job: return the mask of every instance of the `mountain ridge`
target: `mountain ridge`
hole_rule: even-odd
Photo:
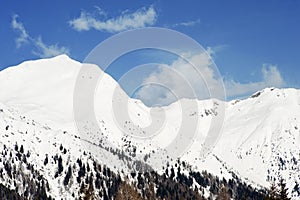
[[[150,151],[156,151],[159,146],[167,146],[162,139],[167,138],[171,141],[180,125],[180,121],[177,116],[180,112],[178,105],[183,102],[187,104],[190,100],[181,100],[163,108],[166,115],[165,135],[158,135],[156,140],[152,141],[153,146],[122,134],[119,128],[126,125],[126,129],[132,129],[129,122],[145,127],[151,123],[150,108],[137,100],[128,98],[126,94],[112,77],[104,73],[103,85],[96,92],[96,99],[97,105],[95,109],[98,125],[102,129],[102,134],[90,133],[91,128],[87,130],[88,135],[77,134],[73,116],[73,94],[76,78],[81,66],[90,64],[82,64],[64,55],[49,59],[26,62],[20,65],[22,69],[15,67],[0,71],[0,105],[4,116],[1,127],[5,130],[1,144],[6,145],[25,142],[31,153],[45,155],[49,152],[56,154],[61,151],[59,145],[72,144],[66,148],[74,158],[82,156],[87,159],[81,149],[85,149],[96,160],[112,168],[115,173],[122,170],[129,175],[131,167],[125,165],[134,162],[125,160],[135,160],[138,156],[151,155]],[[195,173],[204,169],[217,176],[230,181],[237,173],[242,180],[258,188],[267,187],[270,182],[278,180],[278,176],[286,179],[290,195],[297,200],[298,191],[293,191],[295,186],[300,183],[300,177],[296,175],[300,170],[299,157],[300,153],[297,147],[300,143],[299,131],[300,121],[300,91],[292,88],[287,89],[267,88],[255,93],[247,99],[225,102],[225,116],[223,128],[212,152],[204,162],[198,158],[199,150],[207,133],[208,125],[215,115],[214,108],[221,101],[214,99],[197,101],[198,110],[188,110],[189,116],[197,115],[200,119],[195,138],[191,142],[190,147],[183,155],[180,160],[189,164]],[[130,120],[116,126],[113,115],[111,99],[113,98],[115,87],[118,92],[118,99],[128,100]],[[50,194],[56,195],[61,193],[55,187],[55,181],[50,181]],[[41,169],[52,174],[48,176],[47,180],[52,180],[55,169]],[[43,166],[44,159],[35,158],[38,168]],[[121,162],[117,152],[122,153],[124,150],[126,159]],[[64,166],[71,163],[68,158],[62,155]],[[152,166],[160,174],[164,173],[164,169]],[[54,156],[53,163],[59,163],[59,159]],[[100,160],[101,158],[110,158],[112,162]],[[30,137],[26,136],[26,130],[32,132]],[[167,160],[172,166],[176,161]],[[160,159],[167,159],[167,153]],[[133,133],[138,135],[138,129]],[[99,150],[99,147],[109,150]],[[74,185],[73,191],[77,190]],[[46,83],[57,83],[48,85]],[[161,111],[157,111],[160,116]],[[111,151],[116,151],[114,155]],[[188,170],[184,173],[188,174]]]

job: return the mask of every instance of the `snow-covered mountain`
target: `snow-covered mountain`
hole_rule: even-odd
[[[52,58],[25,62],[17,66],[8,68],[0,72],[0,154],[0,186],[27,198],[35,198],[33,193],[54,198],[73,199],[87,198],[96,199],[116,199],[126,191],[134,192],[146,199],[161,199],[170,197],[168,185],[176,187],[184,199],[215,198],[222,186],[228,187],[232,199],[239,199],[244,194],[250,199],[261,199],[263,192],[259,189],[264,189],[281,178],[285,179],[290,196],[294,199],[300,199],[300,147],[300,91],[295,89],[287,89],[267,88],[254,94],[247,99],[224,102],[215,99],[196,101],[197,106],[191,106],[195,101],[183,99],[168,106],[157,108],[149,108],[138,100],[129,98],[114,79],[94,65],[80,63],[71,59],[66,54]],[[83,66],[103,76],[94,93],[94,113],[96,126],[92,125],[84,110],[78,117],[73,109],[78,109],[74,100],[79,73]],[[176,135],[184,119],[194,120],[195,116],[199,118],[198,125],[187,149],[179,159],[172,157],[172,153],[162,149],[178,138],[186,139],[186,135]],[[211,153],[203,160],[199,156],[212,120],[220,116],[218,109],[224,106],[225,112],[222,131]],[[129,132],[134,135],[153,133],[151,140],[139,140],[130,136]],[[80,77],[92,81],[98,81],[93,74]],[[127,111],[119,108],[126,103]],[[163,132],[155,132],[163,125]],[[141,172],[145,168],[151,175]],[[40,192],[34,192],[38,188]]]

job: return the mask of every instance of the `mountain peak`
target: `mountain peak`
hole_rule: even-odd
[[[258,97],[263,93],[270,92],[276,89],[277,91],[278,89],[279,88],[271,87],[269,88],[265,88],[261,90],[256,92],[249,97],[254,98]]]
[[[210,120],[221,115],[216,112],[215,107],[219,101],[214,99],[199,101],[197,110],[190,106],[191,100],[182,98],[179,102],[187,108],[185,116],[175,103],[165,107],[155,110],[155,114],[151,115],[151,109],[144,107],[142,103],[136,100],[130,99],[110,76],[105,73],[94,95],[88,96],[82,88],[78,93],[88,99],[93,96],[95,101],[82,101],[85,105],[94,103],[94,113],[98,124],[101,129],[101,135],[88,126],[90,122],[84,112],[89,110],[83,107],[83,124],[88,137],[82,139],[85,135],[77,131],[74,122],[74,89],[78,77],[85,77],[85,80],[98,82],[97,77],[89,76],[77,76],[82,65],[98,68],[96,65],[82,64],[65,55],[60,55],[55,57],[33,61],[28,61],[16,66],[0,72],[0,116],[5,117],[0,122],[0,129],[6,131],[0,139],[10,145],[19,142],[27,148],[37,149],[31,152],[44,156],[39,165],[44,173],[44,159],[49,151],[44,144],[52,148],[52,155],[58,150],[61,142],[68,150],[73,157],[77,159],[82,147],[76,145],[86,141],[86,146],[97,159],[106,154],[110,159],[112,151],[106,152],[111,146],[121,152],[131,152],[129,148],[134,147],[134,157],[137,151],[147,155],[168,145],[165,141],[174,141],[177,134],[181,137],[180,132],[183,118],[187,120],[201,119],[195,130],[195,137],[191,138],[189,150],[181,159],[186,162],[193,168],[203,169],[225,178],[232,178],[228,169],[250,183],[266,186],[271,179],[288,172],[291,178],[287,180],[289,188],[293,188],[296,183],[300,183],[299,177],[292,174],[299,174],[300,163],[295,161],[299,156],[300,90],[290,89],[266,88],[255,93],[250,97],[238,103],[234,102],[225,103],[226,114],[220,137],[215,145],[211,156],[204,162],[199,158],[199,151],[212,124]],[[162,124],[162,131],[152,136],[150,144],[138,141],[126,136],[125,132],[129,132],[135,136],[143,134],[145,130],[152,134]],[[114,162],[104,163],[112,168],[123,169],[123,165],[118,165],[120,157],[116,154]],[[125,101],[128,105],[128,116],[121,107],[117,111],[115,106],[123,106]],[[56,188],[56,178],[49,175],[48,180],[52,181],[52,187]],[[68,154],[62,154],[63,160],[68,160]],[[97,153],[93,152],[95,147],[90,144],[97,144]],[[98,152],[98,140],[102,150]],[[54,191],[55,195],[59,196],[59,192]],[[13,108],[11,113],[7,108]],[[165,159],[163,154],[160,159]],[[131,154],[127,154],[131,160]],[[41,127],[36,126],[37,122]],[[54,172],[50,171],[54,177]]]
[[[81,64],[80,62],[73,59],[67,55],[65,54],[60,54],[62,55],[58,55],[54,57],[49,58],[45,58],[37,60],[32,60],[30,61],[24,62],[24,64],[27,64],[27,62],[31,63],[29,64],[36,63],[44,63],[46,62],[50,64],[67,64],[65,65],[60,65],[64,67],[65,66],[73,66],[73,64]],[[23,63],[20,64],[21,66]]]
[[[39,59],[41,60],[45,60],[48,61],[52,62],[50,61],[66,62],[74,62],[79,63],[81,62],[77,61],[69,56],[70,55],[65,54],[61,54],[50,58]],[[39,61],[38,59],[37,61]]]
[[[57,58],[70,59],[72,59],[68,56],[70,55],[65,54],[61,54],[53,57],[54,59]]]

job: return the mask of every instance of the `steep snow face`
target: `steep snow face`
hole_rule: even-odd
[[[75,83],[75,79],[81,65],[81,63],[74,61],[65,55],[61,55],[50,59],[45,59],[34,61],[27,61],[17,66],[5,69],[0,74],[0,101],[8,106],[14,107],[22,113],[32,117],[34,119],[38,119],[43,122],[52,124],[57,123],[61,125],[72,121],[73,96],[72,93]]]
[[[224,168],[235,173],[248,182],[267,187],[273,182],[277,183],[280,178],[285,179],[290,193],[293,198],[298,199],[300,194],[295,187],[300,180],[299,174],[300,170],[299,160],[300,158],[300,133],[299,129],[300,123],[300,91],[295,89],[285,89],[267,88],[256,93],[247,99],[241,100],[234,100],[227,103],[226,112],[222,134],[211,155],[203,162],[195,160],[190,155],[187,159],[196,166],[206,169],[211,172],[220,176],[228,177],[226,170],[224,173]],[[196,147],[192,152],[197,152]]]
[[[103,149],[96,145],[92,145],[90,141],[82,140],[77,133],[61,130],[57,130],[24,116],[16,110],[8,107],[0,103],[0,152],[1,156],[0,161],[0,183],[6,187],[17,191],[21,195],[25,195],[26,199],[37,199],[32,196],[37,189],[37,186],[45,188],[48,195],[56,199],[79,199],[84,197],[84,191],[81,190],[82,183],[92,177],[97,177],[105,185],[100,186],[100,181],[94,190],[95,194],[104,193],[103,189],[108,193],[108,187],[115,184],[111,176],[107,175],[104,171],[104,165],[109,167],[105,169],[110,169],[122,177],[129,174],[129,168],[134,169],[134,162],[130,162],[125,156],[121,161],[119,152]],[[114,166],[109,165],[105,162],[108,158],[116,161]],[[94,199],[101,199],[99,197]]]
[[[300,143],[300,134],[299,130],[300,120],[300,91],[295,89],[283,89],[267,88],[262,91],[258,92],[247,99],[240,101],[232,101],[227,104],[226,115],[223,134],[214,152],[217,155],[241,175],[256,183],[268,186],[273,178],[284,178],[287,182],[291,193],[296,181],[299,182],[299,178],[300,166],[298,161],[300,157],[300,151],[299,147]]]
[[[114,91],[117,84],[110,76],[102,72],[99,67],[89,64],[83,64],[71,59],[66,55],[62,55],[48,59],[44,59],[33,61],[27,61],[17,66],[11,67],[0,72],[0,102],[17,109],[23,114],[29,116],[42,122],[58,128],[63,127],[64,129],[69,128],[74,128],[73,97],[76,82],[79,72],[82,67],[87,67],[97,69],[97,73],[103,75],[102,80],[103,87],[98,89],[102,91],[105,88],[104,94],[109,94],[109,91]],[[111,96],[107,95],[100,96],[111,99]]]
[[[48,59],[24,62],[18,66],[9,68],[0,72],[0,102],[6,106],[17,110],[19,116],[37,121],[41,127],[51,127],[51,136],[45,139],[49,144],[53,143],[51,137],[58,143],[60,139],[68,143],[69,136],[59,129],[74,133],[74,144],[70,143],[69,148],[71,152],[74,147],[74,158],[80,154],[80,149],[86,148],[95,153],[94,157],[117,170],[125,167],[118,162],[118,157],[97,149],[97,145],[108,148],[112,146],[117,149],[121,149],[137,156],[142,156],[166,146],[175,138],[183,118],[191,119],[198,115],[199,121],[195,136],[191,140],[189,148],[182,158],[190,164],[194,170],[207,170],[218,176],[228,178],[232,176],[231,171],[239,175],[244,179],[255,185],[269,186],[273,179],[282,176],[287,182],[290,191],[295,196],[297,192],[293,190],[295,183],[300,183],[300,164],[299,160],[300,152],[300,91],[293,89],[282,89],[268,88],[253,95],[249,99],[224,102],[212,99],[197,102],[197,108],[189,106],[191,101],[184,99],[165,107],[153,109],[145,106],[141,101],[129,98],[114,79],[100,70],[97,66],[79,63],[63,55]],[[95,130],[89,127],[89,121],[84,112],[79,117],[86,135],[76,133],[76,125],[74,119],[73,95],[79,72],[82,67],[89,67],[103,76],[97,86],[94,98],[94,106],[95,122],[101,130]],[[213,111],[221,104],[225,104],[225,118],[221,135],[212,153],[204,161],[199,158],[201,146],[206,137],[212,119],[217,117],[218,113]],[[139,140],[129,134],[140,135],[145,131],[149,133],[155,132],[162,124],[164,131],[149,140]],[[46,155],[45,145],[37,145],[32,141],[34,151]],[[168,153],[164,153],[154,162],[167,162]],[[93,81],[93,76],[82,77]],[[129,109],[123,112],[121,105]],[[18,141],[18,137],[10,137],[10,139]],[[76,140],[80,135],[84,140]],[[182,105],[188,109],[182,111]],[[162,169],[154,165],[158,171]],[[78,146],[77,142],[84,142]],[[185,138],[185,134],[179,137]],[[109,159],[103,161],[104,157]]]

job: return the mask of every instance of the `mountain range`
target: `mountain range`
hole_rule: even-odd
[[[96,65],[80,63],[63,54],[53,58],[24,62],[16,66],[8,68],[0,72],[0,151],[0,199],[217,199],[222,193],[230,199],[263,199],[272,183],[277,184],[281,178],[285,180],[289,196],[293,199],[300,199],[300,90],[289,88],[285,89],[269,88],[259,91],[245,99],[226,101],[215,99],[200,100],[182,99],[167,106],[149,108],[139,100],[128,97],[119,84],[109,75],[104,72]],[[94,90],[89,91],[90,84],[97,84]],[[81,74],[83,68],[93,73]]]

